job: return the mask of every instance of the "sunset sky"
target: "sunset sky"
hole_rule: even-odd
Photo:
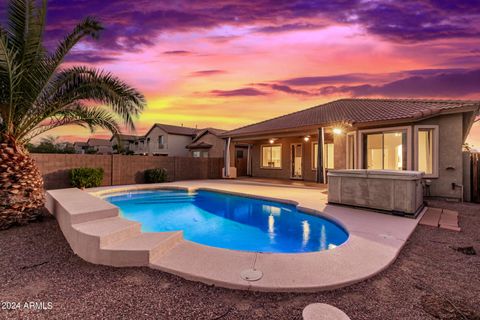
[[[480,99],[480,1],[444,1],[434,0],[412,1],[286,1],[274,0],[248,1],[232,0],[210,1],[82,0],[68,1],[50,0],[47,21],[46,45],[50,48],[81,19],[92,15],[104,23],[105,29],[99,41],[83,41],[72,53],[67,63],[90,65],[110,71],[138,89],[147,96],[148,106],[137,122],[137,134],[144,134],[154,122],[179,125],[230,129],[344,97],[378,97]],[[65,128],[51,133],[70,140],[87,138],[90,131],[77,128]],[[480,128],[476,124],[468,141],[480,147]],[[108,136],[99,130],[97,136]]]

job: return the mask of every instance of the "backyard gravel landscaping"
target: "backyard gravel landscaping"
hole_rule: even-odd
[[[93,318],[108,319],[300,319],[304,307],[311,303],[322,302],[338,307],[353,319],[480,319],[480,205],[451,203],[436,201],[429,205],[459,211],[460,233],[419,225],[395,263],[385,271],[367,281],[339,290],[310,294],[260,293],[222,289],[184,280],[175,276],[147,268],[116,268],[90,264],[74,255],[53,218],[48,216],[40,222],[0,232],[0,319],[89,319]]]

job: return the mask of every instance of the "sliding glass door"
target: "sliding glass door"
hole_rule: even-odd
[[[364,166],[366,169],[389,170],[407,170],[407,134],[405,130],[400,130],[398,131],[381,132],[367,133],[363,135],[363,146]]]

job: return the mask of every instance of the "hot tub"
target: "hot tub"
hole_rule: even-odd
[[[338,204],[369,208],[372,209],[385,211],[399,215],[405,215],[414,217],[420,212],[424,205],[423,200],[423,185],[422,183],[423,173],[416,171],[371,170],[361,169],[353,170],[330,170],[328,173],[328,202],[334,204]]]

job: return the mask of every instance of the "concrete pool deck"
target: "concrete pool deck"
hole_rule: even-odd
[[[116,266],[147,266],[181,276],[186,279],[228,288],[261,291],[304,292],[326,290],[343,287],[371,277],[388,267],[396,258],[424,212],[415,219],[400,217],[340,206],[328,205],[326,192],[320,189],[261,184],[230,180],[197,180],[158,184],[105,187],[84,191],[77,189],[64,189],[48,191],[46,207],[57,219],[61,229],[74,252],[85,260],[93,263]],[[297,205],[299,210],[312,214],[316,214],[332,219],[344,227],[350,233],[347,242],[333,249],[317,252],[290,254],[245,252],[205,246],[183,239],[182,232],[141,233],[141,224],[121,218],[117,207],[99,198],[101,194],[157,188],[178,188],[192,191],[202,189],[273,200]],[[256,281],[245,281],[240,274],[249,269],[261,271],[262,277]]]

